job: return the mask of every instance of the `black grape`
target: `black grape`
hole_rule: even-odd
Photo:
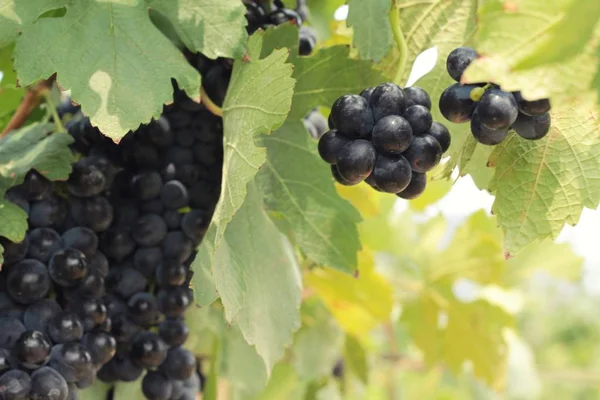
[[[159,326],[159,333],[165,342],[170,346],[176,346],[183,345],[187,339],[190,332],[183,318],[168,318],[162,322]]]
[[[167,357],[168,346],[158,334],[151,332],[141,332],[134,337],[131,344],[130,355],[131,360],[138,365],[148,369],[153,369],[159,367]]]
[[[13,298],[5,291],[0,291],[0,318],[5,317],[13,317],[22,320],[25,311],[25,307],[15,302]],[[6,288],[2,289],[6,290]]]
[[[99,271],[88,271],[85,277],[80,280],[74,288],[65,288],[63,292],[64,295],[68,300],[75,301],[82,298],[97,298],[102,297],[105,293],[105,280]]]
[[[193,144],[195,139],[193,130],[189,129],[180,129],[175,132],[175,137],[177,144],[183,147],[188,147],[192,145]]]
[[[158,265],[163,261],[163,253],[161,247],[141,247],[143,248],[138,248],[134,254],[133,260],[134,268],[143,274],[145,278],[150,278],[154,276],[157,264]]]
[[[173,392],[173,388],[171,380],[161,373],[154,371],[148,371],[142,381],[142,391],[145,397],[150,400],[167,400],[171,398]]]
[[[158,215],[162,214],[165,208],[161,200],[159,199],[154,199],[152,200],[146,201],[140,204],[139,207],[141,214],[158,214]]]
[[[29,245],[27,252],[27,257],[33,259],[46,263],[50,260],[51,256],[57,251],[62,248],[63,244],[62,239],[58,232],[50,228],[36,228],[28,233]],[[5,259],[6,257],[6,249],[5,251]]]
[[[180,228],[182,219],[182,215],[176,210],[165,210],[162,215],[162,217],[166,224],[169,230],[175,230]]]
[[[451,137],[450,133],[446,127],[442,124],[438,122],[434,121],[430,129],[427,133],[430,137],[431,136],[436,139],[440,145],[443,153],[445,153],[449,149],[451,142]]]
[[[23,192],[19,187],[15,187],[6,191],[5,195],[5,199],[11,202],[19,207],[27,213],[29,213],[30,209],[30,204]]]
[[[47,332],[52,341],[57,344],[78,341],[82,337],[84,330],[81,319],[74,313],[70,311],[62,311],[56,315],[50,320],[48,321]]]
[[[11,354],[22,368],[33,369],[39,368],[46,364],[50,358],[50,353],[52,346],[49,338],[41,332],[33,330],[27,330],[21,334],[15,343]]]
[[[189,238],[181,231],[173,231],[167,233],[163,242],[163,254],[165,259],[177,259],[181,262],[184,262],[189,259],[193,251],[193,244]]]
[[[518,105],[519,111],[523,114],[530,116],[540,116],[546,114],[551,108],[550,99],[542,99],[529,101],[524,99],[521,92],[514,92],[513,94]]]
[[[176,286],[183,285],[186,279],[188,270],[185,266],[180,263],[178,259],[166,259],[159,265],[156,271],[156,280],[160,286]]]
[[[65,200],[55,195],[48,196],[49,197],[31,204],[28,222],[30,228],[41,228],[46,227],[57,228],[63,223],[68,213],[68,208]]]
[[[19,303],[24,304],[30,304],[45,297],[49,292],[51,284],[49,275],[45,265],[36,260],[26,259],[13,265],[9,272],[7,282],[7,289],[12,298]]]
[[[405,189],[408,185],[411,179],[411,166],[408,161],[404,157],[400,155],[392,157],[388,157],[383,155],[378,155],[372,175],[377,188],[385,192],[392,193],[397,193]]]
[[[169,121],[163,116],[162,116],[151,123],[148,127],[148,135],[151,140],[158,146],[163,147],[167,147],[173,144],[174,139],[174,135],[170,127]]]
[[[181,182],[174,180],[164,183],[161,193],[161,199],[164,205],[168,209],[179,209],[187,206],[189,202],[189,197],[187,189]]]
[[[332,106],[331,117],[334,125],[337,130],[343,134],[351,138],[368,138],[374,125],[373,114],[368,103],[363,97],[356,95],[344,95],[337,99]]]
[[[404,119],[411,125],[412,131],[414,135],[426,134],[431,127],[433,120],[432,116],[428,109],[421,105],[413,105],[406,109],[403,115]]]
[[[106,277],[108,273],[109,269],[109,263],[104,253],[98,251],[89,259],[87,259],[87,266],[89,271],[95,271],[101,275],[102,277]]]
[[[67,186],[70,194],[77,197],[91,197],[99,194],[107,188],[108,184],[108,179],[103,172],[100,167],[96,162],[96,160],[84,158],[73,165],[73,169],[68,181]]]
[[[351,182],[342,177],[338,171],[337,167],[335,165],[331,165],[331,171],[333,178],[334,176],[335,181],[343,185],[348,186],[352,186],[357,184],[361,182]]]
[[[4,400],[25,400],[30,398],[31,385],[31,379],[28,373],[17,369],[12,369],[0,375],[0,398]]]
[[[0,245],[4,248],[3,256],[5,265],[10,265],[17,262],[21,261],[25,258],[29,251],[30,243],[30,239],[28,234],[23,241],[16,243],[12,242],[5,238],[0,237]]]
[[[549,113],[536,116],[530,116],[520,113],[512,127],[519,136],[529,140],[537,140],[546,136],[550,129],[551,125],[551,117]]]
[[[167,232],[167,228],[166,224],[160,215],[152,214],[148,214],[140,217],[133,225],[131,233],[134,240],[141,246],[153,246],[159,244],[164,238]]]
[[[492,88],[485,91],[477,105],[478,120],[488,128],[496,130],[509,128],[515,121],[519,112],[516,100],[512,94],[495,88]]]
[[[79,343],[66,343],[56,345],[52,350],[50,361],[50,366],[60,373],[65,380],[69,383],[77,382],[80,381],[93,373],[93,368],[92,357],[89,351]]]
[[[133,159],[137,165],[143,168],[154,169],[160,168],[161,163],[161,159],[160,155],[158,151],[155,147],[150,144],[136,143],[132,153]]]
[[[111,368],[114,375],[116,379],[122,381],[127,382],[131,382],[137,380],[141,376],[143,372],[143,368],[132,361],[128,354],[117,352],[113,358],[109,362],[102,367],[105,368]]]
[[[476,109],[472,116],[471,123],[471,131],[473,135],[479,143],[486,145],[496,145],[503,141],[508,134],[508,128],[498,129],[491,129],[481,122],[479,116],[478,109]]]
[[[318,144],[318,148],[319,154],[324,161],[330,164],[335,164],[336,162],[337,155],[342,147],[351,141],[351,140],[342,134],[337,131],[336,129],[332,129],[325,133],[320,139]]]
[[[230,80],[231,71],[221,65],[216,64],[206,74],[202,82],[203,87],[210,98],[217,106],[221,107],[225,99],[227,90]]]
[[[10,351],[8,349],[0,348],[0,375],[9,370],[13,361],[12,358]],[[2,398],[1,394],[0,398]]]
[[[367,88],[362,91],[361,90],[360,96],[364,98],[370,103],[370,100],[375,87],[369,87],[371,88]]]
[[[184,215],[181,224],[181,229],[192,241],[196,242],[202,239],[208,228],[210,221],[207,214],[204,210],[198,209],[194,209]]]
[[[428,93],[423,89],[419,87],[413,86],[404,89],[405,103],[406,109],[414,105],[420,105],[430,110],[432,105],[430,97]]]
[[[100,247],[105,255],[118,261],[120,261],[127,257],[136,248],[136,243],[129,232],[124,228],[118,228],[116,229],[107,231],[103,236],[103,240]]]
[[[91,229],[83,227],[75,227],[77,228],[72,228],[63,233],[62,237],[63,241],[63,245],[67,248],[72,248],[81,251],[86,257],[91,258],[97,250],[99,241],[97,236]]]
[[[55,252],[50,261],[48,267],[48,271],[53,281],[63,287],[73,287],[86,275],[88,271],[86,259],[85,255],[79,250],[72,248],[68,248]]]
[[[141,326],[135,323],[130,317],[126,315],[120,314],[113,318],[113,327],[111,333],[114,337],[117,343],[125,344],[129,344],[135,335],[143,330]]]
[[[103,301],[107,309],[107,313],[109,317],[114,317],[118,315],[125,314],[128,312],[127,306],[126,302],[117,295],[109,292],[103,296]]]
[[[76,223],[81,226],[89,228],[96,232],[104,232],[109,228],[113,220],[114,216],[113,208],[108,199],[103,196],[94,196],[94,197],[82,199],[73,198],[71,201],[71,215]]]
[[[117,343],[113,336],[104,332],[90,332],[85,334],[81,340],[81,344],[89,351],[93,364],[97,366],[106,364],[114,355],[116,353]]]
[[[50,367],[42,367],[34,372],[31,376],[31,387],[30,398],[33,400],[66,400],[68,396],[68,387],[67,383],[61,375],[57,371]]]
[[[425,190],[427,181],[426,174],[413,171],[411,180],[408,186],[402,191],[396,194],[398,197],[409,200],[417,197],[421,195]]]
[[[305,126],[310,126],[309,132],[313,138],[318,139],[324,135],[328,131],[328,127],[327,120],[317,109],[313,109],[304,120],[305,122]]]
[[[405,102],[405,96],[403,90],[397,85],[393,83],[383,83],[374,88],[370,96],[370,106],[373,112],[373,117],[376,123],[382,118],[389,115],[402,115],[406,107]]]
[[[179,286],[170,288],[162,289],[158,292],[157,297],[159,308],[167,317],[178,317],[183,315],[185,311],[191,304],[193,300],[189,289],[184,287]]]
[[[30,170],[26,175],[23,182],[19,187],[19,190],[28,201],[39,201],[49,197],[51,195],[53,188],[53,183],[35,170]]]
[[[153,294],[146,292],[141,292],[132,296],[128,301],[128,305],[129,315],[132,321],[141,326],[146,327],[156,326],[163,321],[164,317],[159,310],[157,300]]]
[[[53,299],[42,299],[28,306],[24,314],[23,319],[25,325],[28,330],[34,330],[46,333],[48,322],[62,311],[60,305]]]
[[[477,54],[473,48],[467,47],[460,47],[453,50],[448,56],[446,65],[448,74],[456,81],[459,83],[464,72],[471,63],[471,62],[477,58]]]
[[[147,285],[147,280],[140,272],[132,268],[118,267],[120,268],[112,268],[109,273],[105,281],[106,285],[107,291],[115,293],[126,299],[132,296],[136,293],[144,291]]]
[[[338,171],[343,178],[349,182],[358,183],[362,181],[370,175],[374,167],[376,158],[376,152],[374,146],[368,141],[360,139],[351,142],[343,146],[338,153],[336,160],[336,166]]]
[[[454,123],[464,123],[470,121],[472,115],[475,107],[475,103],[471,97],[471,92],[472,90],[480,87],[476,85],[463,85],[456,83],[446,88],[440,97],[439,104],[440,111],[445,118]]]
[[[150,172],[142,173],[134,177],[132,183],[133,188],[134,192],[139,199],[144,201],[146,200],[150,200],[159,196],[162,188],[163,182],[162,178],[159,173],[155,171]]]
[[[301,26],[299,30],[299,54],[302,56],[307,56],[311,54],[314,49],[316,45],[317,39],[317,35],[315,30],[307,26]]]
[[[177,380],[183,380],[192,376],[196,368],[196,360],[193,354],[189,351],[181,347],[176,347],[169,349],[166,358],[160,367],[160,371],[164,373],[169,378]]]
[[[399,154],[405,151],[411,144],[413,133],[411,126],[407,120],[397,115],[390,115],[379,120],[374,127],[372,135],[372,140],[373,144],[378,151],[382,153],[395,154]]]
[[[98,325],[102,324],[107,319],[107,311],[106,307],[101,300],[91,298],[89,299],[81,299],[73,304],[73,310],[81,320],[85,332],[88,332]]]
[[[415,136],[409,149],[403,154],[410,164],[413,171],[424,173],[432,169],[439,164],[442,153],[441,145],[432,137],[427,135],[422,135],[420,136]]]
[[[8,349],[12,349],[19,338],[26,330],[25,326],[23,324],[19,319],[12,317],[2,317],[0,320],[0,325],[3,329],[0,329],[0,348]]]

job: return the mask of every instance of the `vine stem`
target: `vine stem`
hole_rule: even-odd
[[[398,68],[394,80],[395,83],[403,86],[404,82],[400,82],[403,76],[406,66],[408,55],[408,47],[403,33],[400,27],[400,10],[401,8],[398,0],[392,0],[392,6],[389,15],[389,21],[391,26],[394,39],[398,48],[399,54]]]
[[[50,112],[52,116],[55,127],[55,132],[60,133],[65,133],[67,132],[57,111],[56,106],[51,98],[51,94],[49,89],[42,91],[42,94],[47,104],[50,109]]]
[[[210,97],[209,97],[204,88],[205,87],[201,87],[201,103],[205,105],[208,110],[214,115],[218,116],[222,118],[223,116],[223,109],[214,103]]]

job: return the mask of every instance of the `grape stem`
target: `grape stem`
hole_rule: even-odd
[[[398,0],[392,0],[392,6],[389,15],[389,20],[392,30],[393,36],[397,46],[399,54],[398,67],[394,81],[397,84],[403,86],[404,82],[401,83],[406,67],[408,52],[408,47],[403,33],[400,27],[400,5]]]
[[[210,98],[202,86],[201,88],[201,103],[204,104],[207,109],[214,115],[222,118],[223,116],[223,109],[214,103]]]
[[[42,94],[50,110],[53,120],[55,128],[55,132],[60,133],[65,133],[67,132],[57,111],[56,105],[53,101],[51,95],[51,91],[48,89],[42,91]]]

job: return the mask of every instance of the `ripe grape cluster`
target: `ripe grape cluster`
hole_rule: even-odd
[[[530,101],[523,98],[520,92],[505,92],[499,86],[492,83],[464,84],[460,83],[463,74],[466,69],[477,56],[475,50],[469,47],[461,47],[452,51],[447,58],[447,70],[450,76],[458,82],[448,87],[442,94],[439,101],[440,110],[446,119],[455,123],[465,123],[470,121],[471,131],[476,140],[480,143],[487,145],[497,145],[505,139],[512,128],[519,136],[529,140],[541,139],[549,132],[551,124],[550,110],[551,106],[549,99],[543,99]]]
[[[345,185],[355,185],[364,181],[376,190],[396,194],[399,198],[412,199],[420,195],[426,188],[426,173],[439,164],[442,155],[450,146],[451,137],[447,127],[434,121],[430,112],[431,100],[427,92],[418,87],[409,87],[404,89],[393,83],[384,83],[375,87],[366,89],[359,95],[343,95],[334,102],[329,119],[329,130],[320,138],[318,147],[321,158],[331,165],[332,174],[339,183]]]

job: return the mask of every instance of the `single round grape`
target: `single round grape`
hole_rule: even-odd
[[[309,126],[313,128],[307,128],[311,134],[314,139],[319,139],[328,131],[327,120],[317,109],[313,109],[304,120],[305,126]]]
[[[520,113],[512,128],[520,136],[529,140],[537,140],[546,136],[550,130],[551,124],[551,118],[550,113],[534,116],[530,116]]]
[[[0,320],[0,325],[3,329],[0,329],[0,348],[12,349],[19,338],[26,330],[25,326],[23,324],[19,319],[12,317],[2,317]]]
[[[440,145],[444,154],[449,148],[451,143],[451,136],[449,130],[442,124],[438,122],[434,121],[430,129],[427,133],[430,137],[431,136],[436,139]]]
[[[440,163],[442,152],[440,144],[432,137],[428,135],[414,136],[412,143],[408,150],[403,154],[410,164],[413,171],[424,173],[432,169]]]
[[[521,92],[514,92],[513,94],[518,105],[519,111],[523,114],[530,116],[540,116],[545,114],[550,111],[551,107],[550,99],[543,99],[533,100],[529,101],[524,99]]]
[[[14,300],[6,290],[6,286],[0,290],[0,318],[7,317],[13,317],[22,320],[24,315],[25,307]],[[6,278],[6,276],[1,276],[0,274],[0,278]],[[6,284],[5,280],[3,283]],[[1,344],[0,348],[2,348]]]
[[[176,168],[175,175],[170,180],[177,180],[183,183],[186,187],[190,186],[197,181],[203,176],[203,172],[201,166],[193,164],[186,164],[180,166]]]
[[[168,119],[162,116],[156,120],[151,122],[148,126],[148,135],[151,141],[158,146],[163,147],[168,147],[173,144],[174,140],[174,136],[171,130],[170,125]]]
[[[299,30],[299,56],[307,56],[311,54],[316,46],[317,39],[317,35],[315,30],[307,26],[301,26]]]
[[[161,286],[179,286],[184,284],[187,276],[188,268],[181,264],[178,259],[165,259],[158,267],[156,271],[156,282]]]
[[[401,155],[390,157],[383,155],[378,155],[376,163],[372,174],[376,187],[382,191],[390,193],[397,193],[405,189],[408,185],[411,179],[411,167],[408,161]]]
[[[118,261],[125,259],[136,248],[136,244],[129,231],[124,228],[115,228],[117,229],[110,230],[103,235],[103,239],[100,247],[103,253],[107,256]]]
[[[169,346],[179,346],[184,344],[188,337],[190,332],[183,318],[168,318],[162,322],[159,326],[159,334],[163,339]]]
[[[369,176],[373,170],[377,154],[371,142],[361,139],[357,139],[343,146],[338,153],[336,160],[337,170],[344,179],[350,182],[359,183]]]
[[[508,128],[500,129],[491,129],[481,122],[479,116],[478,107],[472,115],[471,126],[471,131],[476,140],[480,143],[486,145],[496,145],[500,143],[505,139],[508,134]]]
[[[141,247],[143,248],[138,248],[134,254],[133,260],[134,268],[143,274],[145,278],[150,278],[154,276],[156,269],[157,265],[161,263],[163,259],[163,253],[161,247]]]
[[[368,138],[374,125],[373,115],[368,103],[363,97],[356,95],[345,95],[338,98],[332,106],[331,115],[334,125],[338,131],[351,138]]]
[[[182,219],[182,215],[176,210],[165,210],[162,215],[162,217],[166,224],[169,230],[175,230],[180,228]]]
[[[13,360],[12,359],[11,353],[9,349],[1,348],[0,349],[0,375],[1,375],[7,371],[10,370]],[[0,394],[0,398],[2,398],[1,396]]]
[[[128,382],[132,382],[136,380],[141,376],[143,372],[143,368],[132,361],[128,354],[117,352],[109,362],[105,366],[113,369],[113,373],[117,380]]]
[[[335,164],[336,162],[337,155],[342,147],[351,141],[351,140],[340,133],[336,129],[332,129],[325,133],[320,139],[318,145],[318,150],[321,157],[324,161],[330,164]]]
[[[106,277],[108,273],[109,269],[109,264],[107,259],[103,252],[97,251],[87,262],[88,271],[95,271],[101,275],[102,277]]]
[[[222,161],[222,150],[216,147],[214,144],[198,143],[193,148],[194,156],[197,162],[205,166],[209,167],[214,165]],[[183,165],[179,166],[182,167]]]
[[[105,280],[99,271],[89,271],[73,288],[64,288],[63,293],[66,298],[71,301],[76,301],[83,298],[101,298],[105,293]]]
[[[342,185],[349,186],[350,186],[356,185],[361,182],[351,182],[342,177],[338,171],[336,165],[331,165],[331,171],[332,175],[336,182],[337,182]]]
[[[124,314],[128,312],[127,304],[121,297],[113,293],[108,292],[103,297],[103,301],[107,309],[107,315],[110,317],[114,317],[118,315]]]
[[[27,372],[15,369],[12,369],[0,375],[0,398],[4,400],[26,400],[30,399],[31,385],[31,378]]]
[[[217,106],[221,107],[225,99],[231,76],[231,71],[222,65],[216,64],[203,76],[202,84],[209,97]]]
[[[25,325],[28,330],[34,330],[46,333],[48,322],[58,314],[61,312],[61,306],[53,299],[41,299],[29,305],[24,313],[23,320]]]
[[[21,334],[15,343],[11,353],[22,368],[35,369],[39,368],[46,364],[50,358],[50,353],[52,346],[49,338],[41,332],[32,330],[27,330]]]
[[[62,311],[56,315],[48,322],[47,329],[48,334],[52,341],[57,344],[78,341],[83,335],[84,331],[81,319],[74,313],[70,311]]]
[[[194,209],[184,215],[182,220],[181,227],[182,231],[194,242],[198,242],[202,239],[208,228],[210,221],[210,216],[204,210],[200,209]]]
[[[110,226],[114,217],[114,211],[112,206],[107,198],[103,196],[96,196],[88,198],[82,199],[75,198],[71,199],[71,215],[74,221],[81,226],[91,229],[96,232],[105,232]]]
[[[163,242],[163,254],[165,259],[177,259],[183,263],[189,259],[193,252],[193,244],[189,238],[181,231],[173,231],[167,233]]]
[[[158,172],[153,171],[149,172],[145,172],[135,176],[132,181],[133,190],[136,195],[138,199],[144,201],[153,199],[159,196],[162,188],[163,182],[162,178]]]
[[[174,180],[164,183],[161,193],[161,199],[164,205],[167,209],[171,209],[176,210],[185,207],[189,204],[189,195],[187,189],[181,182]]]
[[[83,227],[76,227],[70,229],[63,233],[62,238],[64,247],[69,248],[76,249],[82,252],[87,258],[91,258],[97,250],[99,241],[97,235],[91,229]]]
[[[415,105],[407,108],[403,114],[403,118],[411,125],[412,131],[414,135],[426,134],[431,127],[433,120],[432,115],[426,107],[419,105]]]
[[[373,114],[374,121],[377,122],[382,118],[389,115],[396,115],[401,116],[406,108],[404,91],[396,84],[389,82],[387,83],[383,83],[375,87],[370,96],[370,104]]]
[[[51,181],[35,170],[30,170],[26,175],[22,184],[19,186],[19,190],[28,201],[39,201],[49,197],[53,190],[53,185]]]
[[[67,187],[70,194],[77,197],[91,197],[102,193],[108,186],[108,179],[98,165],[90,159],[84,158],[74,164],[73,163],[72,172],[67,183]]]
[[[16,205],[29,214],[30,208],[30,204],[22,190],[18,187],[14,187],[7,190],[5,194],[5,199]]]
[[[132,296],[136,293],[144,291],[147,285],[147,279],[138,270],[127,267],[120,267],[118,268],[111,268],[105,282],[107,291],[115,293],[126,299]]]
[[[493,88],[485,91],[477,106],[479,121],[487,127],[491,129],[507,129],[515,122],[519,112],[516,100],[512,94],[498,89]]]
[[[365,89],[360,93],[361,98],[362,97],[366,99],[365,100],[370,103],[371,97],[375,87],[370,87]]]
[[[379,120],[374,127],[372,135],[372,142],[379,153],[399,154],[405,151],[410,146],[413,135],[413,131],[408,121],[402,117],[395,115],[389,115]]]
[[[167,228],[166,224],[160,215],[152,214],[148,214],[140,217],[135,223],[132,228],[132,237],[140,246],[153,246],[159,244],[164,238],[167,232]]]
[[[46,266],[37,260],[27,259],[13,265],[9,272],[7,280],[7,289],[12,298],[19,303],[24,304],[30,304],[45,297],[49,292],[51,284],[49,275]]]
[[[67,383],[59,372],[50,367],[42,367],[34,372],[31,376],[31,391],[29,396],[31,400],[67,400],[68,394],[68,387]]]
[[[73,304],[73,311],[81,320],[85,332],[88,332],[105,321],[107,317],[107,310],[102,300],[90,298],[91,299],[80,299],[77,303]]]
[[[55,195],[52,195],[42,200],[32,203],[31,206],[28,220],[30,228],[42,228],[46,227],[57,228],[63,223],[68,213],[67,203],[61,198]]]
[[[138,202],[134,200],[117,197],[112,200],[114,207],[113,209],[114,213],[113,221],[112,225],[113,229],[128,229],[136,221],[140,214],[139,206]],[[106,236],[110,236],[110,234]]]
[[[164,205],[160,199],[154,199],[152,200],[146,201],[141,203],[139,207],[140,212],[142,215],[149,214],[155,214],[159,215],[163,213],[165,209]]]
[[[426,174],[413,171],[411,180],[408,186],[402,191],[396,194],[398,197],[409,200],[416,198],[422,194],[425,190],[427,181]]]
[[[456,123],[464,123],[470,121],[472,115],[475,107],[475,102],[471,99],[470,94],[473,89],[480,88],[476,85],[463,85],[456,83],[445,89],[440,97],[439,104],[440,111],[445,118],[450,121]]]
[[[86,256],[79,250],[72,248],[67,248],[55,252],[49,262],[48,269],[50,276],[55,283],[63,287],[74,287],[88,272]]]
[[[55,252],[62,248],[63,244],[61,236],[54,230],[50,228],[36,228],[28,233],[29,243],[30,244],[27,251],[27,258],[35,259],[43,263],[47,263]],[[5,260],[6,258],[6,249],[5,251]]]
[[[183,147],[188,147],[193,145],[195,139],[193,130],[191,128],[188,128],[184,129],[180,129],[175,132],[175,139],[178,145],[182,146]]]
[[[3,254],[4,260],[4,265],[10,265],[23,260],[29,252],[30,242],[29,233],[22,242],[16,243],[12,242],[5,238],[0,237],[0,246],[2,246],[4,250]]]
[[[158,325],[163,321],[164,315],[160,312],[156,298],[152,293],[145,292],[141,292],[132,296],[128,301],[128,305],[129,315],[132,321],[143,327],[149,327]]]
[[[142,391],[145,397],[150,400],[168,400],[171,398],[173,391],[173,386],[170,379],[160,372],[154,371],[148,371],[142,381]]]
[[[427,92],[423,89],[415,86],[411,86],[404,89],[405,100],[405,104],[406,108],[408,108],[414,105],[420,105],[430,110],[432,105],[430,97]]]
[[[85,347],[78,343],[65,343],[56,345],[52,350],[50,361],[50,366],[60,373],[65,380],[69,383],[77,382],[85,378],[93,372],[93,368],[92,357],[89,351]]]
[[[456,81],[459,83],[464,72],[471,63],[471,62],[477,58],[477,54],[473,48],[469,47],[460,47],[453,50],[449,55],[447,59],[446,65],[448,74]]]
[[[151,332],[141,332],[134,337],[131,344],[130,357],[133,362],[147,369],[153,369],[159,367],[167,357],[168,346],[158,334]]]
[[[123,344],[128,345],[136,334],[142,331],[143,329],[140,325],[136,324],[128,315],[121,314],[112,318],[113,322],[112,334],[117,342]]]
[[[183,315],[185,311],[191,304],[193,300],[190,290],[184,287],[179,286],[170,288],[162,289],[157,293],[157,299],[160,311],[168,317],[178,317]]]
[[[97,366],[106,364],[116,354],[117,343],[113,335],[103,332],[89,332],[84,335],[81,340],[81,344],[90,352],[92,363]]]
[[[160,168],[162,162],[160,154],[158,150],[152,144],[141,143],[137,142],[132,150],[132,157],[133,161],[138,167],[150,169],[151,170]],[[170,147],[171,150],[174,147]]]

